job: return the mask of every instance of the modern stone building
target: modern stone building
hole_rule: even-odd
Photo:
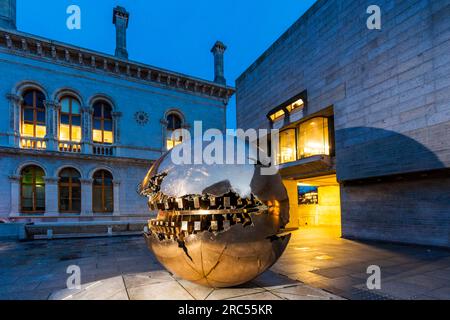
[[[16,0],[0,0],[0,6],[0,140],[0,218],[33,221],[74,221],[101,218],[128,219],[149,214],[146,201],[136,193],[138,184],[145,175],[151,163],[179,142],[172,139],[172,133],[178,129],[193,127],[194,121],[203,121],[203,128],[225,129],[226,104],[235,90],[226,85],[223,70],[224,45],[219,42],[212,49],[215,58],[216,82],[204,80],[128,60],[126,45],[126,31],[130,14],[122,7],[114,8],[113,19],[117,32],[117,48],[114,56],[97,52],[24,33],[16,30]]]
[[[357,0],[319,0],[236,80],[238,128],[280,128],[279,159],[281,170],[290,194],[292,225],[340,225],[344,237],[443,246],[450,247],[450,0],[381,0],[377,1]],[[369,17],[368,8],[375,3],[381,10],[381,30],[370,30],[366,24]]]

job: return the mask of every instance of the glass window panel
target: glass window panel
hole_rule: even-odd
[[[46,128],[45,126],[37,125],[36,128],[36,137],[39,138],[44,138],[46,135]]]
[[[80,108],[81,110],[79,102],[77,100],[73,99],[72,102],[72,114],[80,114]]]
[[[103,142],[102,139],[102,132],[99,130],[93,130],[93,141],[96,142],[102,143]]]
[[[81,127],[77,126],[73,126],[72,129],[72,141],[76,142],[80,142],[81,140]]]
[[[94,129],[99,130],[103,129],[102,128],[101,120],[99,119],[94,119]]]
[[[33,91],[31,91],[27,93],[23,96],[24,101],[24,105],[27,106],[33,106],[33,98],[34,96]]]
[[[295,129],[291,129],[280,132],[279,155],[279,162],[280,164],[289,162],[296,161],[297,157],[296,156],[296,148],[295,133]]]
[[[104,130],[107,131],[112,131],[112,121],[106,120],[104,122]]]
[[[61,112],[65,113],[69,113],[70,111],[70,100],[67,98],[66,98],[61,101]]]
[[[71,123],[69,121],[69,115],[67,114],[61,114],[60,119],[60,123],[63,124],[69,125],[67,124]]]
[[[96,104],[94,107],[94,117],[98,117],[98,118],[102,117],[102,108],[100,104]]]
[[[104,143],[108,143],[112,144],[113,142],[113,133],[108,131],[105,131],[104,134]]]
[[[45,124],[45,111],[37,111],[36,113],[37,119],[36,117],[36,121],[41,123],[44,124]]]
[[[27,122],[33,122],[34,120],[34,114],[33,109],[29,108],[24,108],[23,116],[23,120]]]
[[[108,105],[104,105],[104,115],[103,115],[105,119],[112,119],[112,108],[109,106]]]
[[[45,98],[45,96],[40,92],[36,92],[36,107],[41,108],[45,108],[44,104]]]
[[[31,124],[29,124],[25,123],[25,125],[24,123],[22,127],[23,129],[23,135],[26,136],[32,137],[34,134],[34,126]]]
[[[72,189],[72,198],[75,199],[81,199],[81,188],[78,186],[73,186]]]
[[[60,127],[60,140],[63,141],[69,141],[70,139],[70,134],[69,125],[63,124],[61,124]]]
[[[81,124],[81,117],[77,115],[72,115],[72,125],[76,126],[80,126]]]
[[[103,211],[102,200],[102,188],[97,186],[96,185],[93,189],[93,211],[96,212],[101,212]]]
[[[303,158],[312,156],[317,155],[329,155],[330,151],[329,143],[328,122],[328,118],[315,118],[301,124],[299,128],[298,138],[299,142],[298,151],[300,157]]]

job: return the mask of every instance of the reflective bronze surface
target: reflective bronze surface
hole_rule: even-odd
[[[261,175],[261,164],[215,165],[174,165],[169,152],[154,164],[139,189],[140,193],[148,197],[150,207],[159,211],[156,219],[149,221],[149,232],[145,235],[148,246],[158,259],[169,271],[182,278],[203,285],[213,287],[231,287],[245,283],[255,278],[273,265],[281,255],[289,242],[290,235],[284,228],[289,221],[289,203],[287,193],[279,174],[267,176]],[[246,143],[246,147],[249,151],[253,147]],[[170,152],[177,152],[178,146]]]

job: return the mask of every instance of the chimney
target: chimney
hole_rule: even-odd
[[[16,0],[0,0],[0,28],[17,30],[16,29]]]
[[[219,84],[226,85],[226,80],[224,76],[224,53],[227,48],[222,42],[218,41],[217,41],[211,50],[214,56],[214,65],[215,75],[214,82],[218,83]]]
[[[128,59],[128,53],[126,47],[126,30],[128,26],[129,14],[126,9],[118,5],[113,11],[113,23],[116,27],[116,45],[115,56],[124,59]]]

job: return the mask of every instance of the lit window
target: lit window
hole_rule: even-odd
[[[114,144],[113,131],[112,108],[107,102],[102,101],[95,103],[94,107],[93,124],[93,140],[95,143],[110,144]]]
[[[113,176],[108,171],[104,170],[100,170],[94,173],[93,180],[93,213],[112,213],[114,209],[113,208],[114,201],[113,200]]]
[[[62,170],[59,176],[59,208],[60,212],[65,213],[81,213],[81,185],[80,180],[81,176],[79,172],[71,167],[66,169]]]
[[[61,100],[61,108],[59,120],[60,120],[59,129],[59,141],[81,142],[81,112],[80,103],[75,99],[71,97],[66,97]]]
[[[284,110],[279,110],[274,113],[270,115],[270,119],[275,122],[276,121],[283,119],[285,114]]]
[[[36,90],[32,90],[25,93],[23,97],[22,114],[22,119],[21,126],[22,136],[26,137],[37,138],[44,138],[46,134],[46,112],[44,103],[45,97],[42,93]]]
[[[295,102],[287,106],[288,113],[289,112],[291,112],[301,110],[304,106],[304,101],[301,99],[300,99]]]
[[[295,129],[290,129],[280,132],[279,154],[279,158],[278,160],[280,164],[296,161],[297,160],[296,153],[296,152]]]
[[[170,150],[176,146],[182,143],[183,139],[182,134],[182,121],[180,117],[178,115],[174,114],[169,114],[167,117],[167,125],[166,136],[167,134],[166,146],[167,150]]]
[[[330,155],[329,129],[328,128],[328,118],[322,117],[314,118],[301,124],[298,130],[298,154],[300,158],[304,158],[316,155]]]
[[[34,166],[29,166],[24,168],[21,172],[21,212],[28,213],[44,213],[45,209],[45,192],[44,171],[40,167]]]

